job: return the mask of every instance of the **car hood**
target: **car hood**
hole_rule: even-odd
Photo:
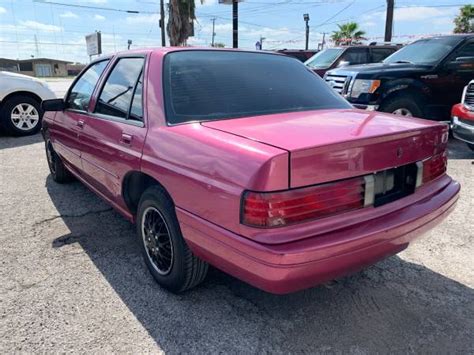
[[[433,68],[431,65],[427,65],[404,63],[370,63],[372,64],[367,64],[350,66],[342,68],[339,68],[328,71],[328,75],[348,75],[353,76],[356,74],[359,76],[364,76],[364,75],[372,77],[379,75],[387,75],[393,74],[402,73],[406,74],[416,72],[424,72]]]
[[[0,71],[0,78],[11,79],[25,80],[29,81],[40,82],[45,82],[41,80],[36,78],[21,74],[10,72]]]
[[[345,109],[343,110],[323,110],[287,113],[251,117],[245,118],[203,122],[203,126],[219,130],[290,151],[302,150],[319,146],[323,146],[385,135],[390,135],[410,131],[417,131],[437,124],[432,121],[402,117],[378,112],[353,109]]]

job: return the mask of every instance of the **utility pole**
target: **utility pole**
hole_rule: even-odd
[[[259,49],[263,50],[263,43],[266,38],[267,37],[264,37],[260,36],[260,46],[261,48]]]
[[[394,8],[394,4],[395,0],[387,0],[386,22],[385,27],[385,34],[384,41],[387,42],[391,42],[392,38],[393,22]]]
[[[232,9],[233,29],[233,48],[238,48],[238,0],[232,0]]]
[[[212,38],[211,47],[214,47],[214,41],[216,33],[215,32],[215,24],[216,18],[212,18]]]
[[[304,14],[303,17],[305,22],[306,32],[305,50],[308,50],[309,40],[309,25],[308,23],[310,19],[309,16],[309,14]]]
[[[164,4],[164,0],[160,0],[160,19],[161,37],[162,47],[165,47],[166,45],[165,23],[165,17]]]
[[[325,38],[326,34],[330,34],[329,33],[323,32],[323,37],[321,46],[321,50],[323,50],[326,42],[325,43]]]

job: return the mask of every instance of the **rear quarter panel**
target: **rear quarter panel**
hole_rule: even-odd
[[[285,151],[243,138],[207,128],[196,123],[172,127],[158,127],[150,130],[145,144],[142,159],[142,171],[158,180],[170,194],[176,206],[237,233],[241,233],[240,216],[240,204],[243,191],[247,189],[262,191],[269,190],[280,190],[288,188],[288,155]]]

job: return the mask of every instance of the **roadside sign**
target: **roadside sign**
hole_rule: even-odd
[[[87,49],[87,54],[90,56],[95,55],[99,55],[102,53],[101,42],[101,32],[96,32],[85,36]]]

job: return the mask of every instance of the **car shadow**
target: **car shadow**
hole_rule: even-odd
[[[181,295],[174,295],[160,288],[147,271],[135,238],[135,228],[78,182],[67,185],[57,185],[49,176],[46,181],[46,188],[53,203],[70,232],[55,239],[51,245],[59,255],[67,252],[68,245],[79,244],[116,293],[161,349],[167,352],[236,352],[246,348],[249,353],[266,352],[415,352],[429,353],[469,352],[474,349],[472,334],[474,329],[473,290],[428,268],[393,257],[379,263],[357,274],[340,279],[329,284],[289,295],[279,296],[263,292],[215,269],[211,269],[206,281],[198,287]]]
[[[4,133],[0,131],[0,150],[4,149],[13,148],[24,146],[41,142],[43,139],[42,135],[39,133],[33,135],[21,137],[9,136]]]

